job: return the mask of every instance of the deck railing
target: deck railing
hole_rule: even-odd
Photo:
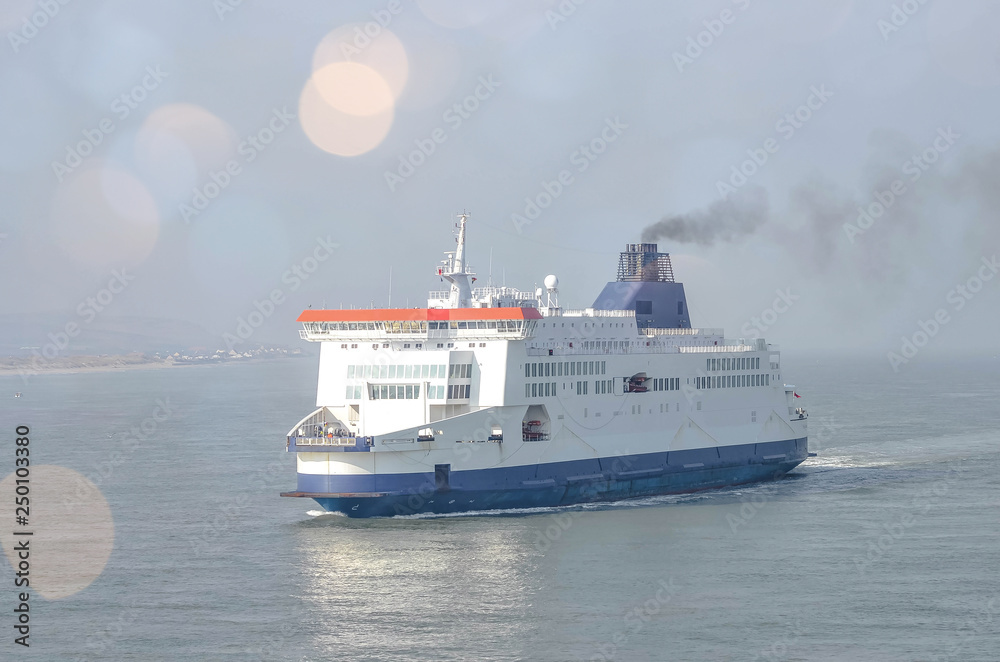
[[[635,318],[635,310],[606,310],[600,309],[588,308],[586,309],[567,309],[562,311],[562,316],[567,317],[587,317],[610,318]]]
[[[293,435],[288,438],[290,444],[294,444],[297,447],[357,447],[372,446],[374,441],[374,437],[344,437],[340,436],[326,437],[302,436]]]
[[[641,334],[648,336],[705,336],[720,337],[724,335],[724,329],[718,328],[658,328],[646,327],[639,330]]]

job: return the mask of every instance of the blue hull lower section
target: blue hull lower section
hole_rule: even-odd
[[[629,455],[606,458],[450,473],[445,484],[433,473],[362,476],[327,476],[299,474],[299,491],[285,496],[313,497],[326,511],[340,512],[352,517],[386,517],[432,513],[443,514],[486,510],[552,507],[704,490],[780,478],[808,457],[807,439],[802,439],[682,451]]]

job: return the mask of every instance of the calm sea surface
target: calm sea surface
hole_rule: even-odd
[[[819,453],[783,482],[700,494],[532,513],[365,521],[320,514],[316,502],[277,497],[295,486],[294,459],[284,453],[284,433],[314,405],[316,365],[312,359],[225,366],[32,377],[26,386],[17,375],[0,377],[3,431],[0,478],[13,470],[13,426],[32,427],[32,464],[58,464],[98,478],[115,523],[114,547],[105,570],[87,589],[59,601],[33,596],[31,649],[12,646],[13,571],[0,560],[0,659],[185,660],[1000,660],[1000,360],[940,361],[919,357],[896,375],[882,362],[785,355],[783,377],[794,381],[810,413],[810,448]],[[173,412],[138,445],[122,441],[166,399]],[[118,467],[100,469],[116,451]]]

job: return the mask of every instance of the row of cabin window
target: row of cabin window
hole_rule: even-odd
[[[606,361],[572,361],[566,362],[525,363],[525,377],[575,376],[580,375],[606,374]]]
[[[370,398],[374,400],[381,399],[404,399],[411,400],[420,398],[420,385],[370,385]]]
[[[347,379],[388,378],[444,378],[447,372],[447,365],[347,365]]]
[[[706,370],[710,372],[719,371],[756,370],[760,370],[760,357],[733,357],[731,358],[710,358],[706,359]]]
[[[429,329],[434,330],[459,329],[495,329],[499,331],[521,331],[524,321],[510,320],[500,320],[498,321],[452,321],[428,322]]]
[[[451,378],[471,378],[472,364],[451,364],[450,366],[442,364],[432,365],[397,365],[347,365],[347,379],[363,379],[372,378],[376,379],[393,378],[411,379],[416,378],[444,378],[446,375]]]
[[[614,379],[610,379],[608,380],[596,380],[594,383],[595,385],[594,394],[603,394],[614,393]],[[576,381],[576,395],[589,395],[589,381]]]
[[[696,377],[696,389],[701,390],[724,388],[738,388],[760,386],[769,386],[769,374],[737,375],[702,377]]]
[[[417,385],[370,385],[370,399],[419,399],[421,386]],[[470,397],[471,385],[450,385],[447,392],[449,399],[466,399]],[[444,400],[446,391],[444,385],[432,385],[427,387],[427,397],[431,400]],[[362,386],[347,386],[347,399],[361,400],[361,392]]]
[[[557,384],[553,382],[549,383],[535,383],[525,384],[525,397],[548,397],[557,395]],[[613,380],[599,380],[595,382],[595,394],[605,394],[614,392]],[[577,381],[575,385],[577,395],[585,395],[589,394],[589,382],[583,381]]]
[[[546,397],[555,396],[557,393],[557,385],[553,382],[547,382],[543,383],[535,383],[525,384],[525,397]]]
[[[653,384],[652,391],[674,391],[680,389],[680,382],[679,378],[655,378],[652,380]]]

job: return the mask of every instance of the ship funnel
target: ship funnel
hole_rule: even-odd
[[[675,282],[669,253],[659,253],[657,243],[638,243],[636,244],[628,244],[625,251],[620,254],[620,259],[617,280],[621,282]]]

